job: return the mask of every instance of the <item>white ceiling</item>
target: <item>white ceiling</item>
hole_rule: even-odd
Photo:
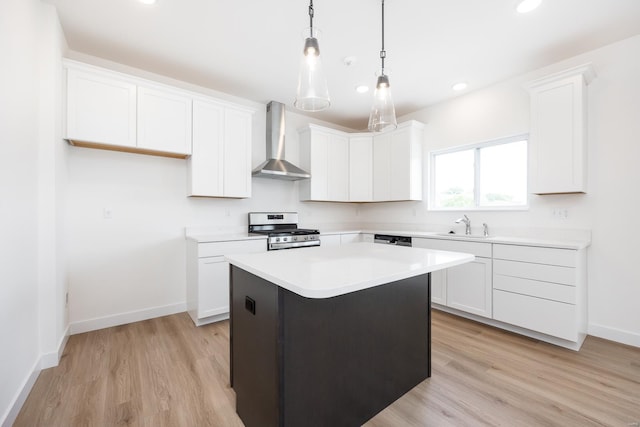
[[[303,42],[302,31],[308,24],[308,0],[159,0],[155,6],[144,6],[136,0],[45,0],[57,7],[63,29],[71,49],[263,103],[276,99],[292,109]],[[398,116],[458,95],[450,89],[453,83],[463,80],[469,83],[470,91],[640,33],[640,0],[544,0],[540,8],[526,15],[516,14],[514,0],[385,0],[387,67]],[[380,36],[380,0],[315,0],[315,26],[323,31],[320,46],[332,102],[331,108],[313,116],[354,129],[366,129],[372,94],[356,94],[355,86],[363,83],[373,87],[379,64]],[[347,67],[342,61],[346,56],[356,56],[356,62]]]

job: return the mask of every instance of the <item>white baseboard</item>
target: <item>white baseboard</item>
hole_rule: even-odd
[[[588,324],[588,331],[589,335],[632,346],[640,347],[640,334],[632,332],[592,323]]]
[[[0,425],[3,427],[11,427],[15,421],[21,409],[29,394],[39,375],[40,371],[39,365],[40,365],[39,359],[34,365],[29,376],[25,380],[16,396],[6,412],[0,420]]]
[[[72,335],[130,323],[187,311],[186,303],[181,303],[156,307],[135,311],[123,313],[97,318],[74,322],[70,324],[70,334]]]
[[[42,370],[53,367],[58,366],[61,357],[67,342],[69,338],[70,332],[70,328],[68,325],[66,329],[63,334],[63,335],[59,341],[57,351],[43,354],[40,359],[40,369]]]

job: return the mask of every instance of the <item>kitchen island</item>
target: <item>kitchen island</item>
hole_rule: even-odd
[[[231,384],[236,394],[236,411],[246,426],[359,426],[418,384],[430,376],[430,272],[473,261],[473,255],[416,248],[355,243],[334,247],[321,247],[227,256],[231,269]]]

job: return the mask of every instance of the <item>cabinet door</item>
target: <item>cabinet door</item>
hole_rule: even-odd
[[[432,303],[443,305],[447,305],[447,270],[446,269],[442,270],[431,272],[431,299]]]
[[[192,124],[192,105],[190,97],[178,93],[145,87],[138,87],[138,123],[137,144],[138,148],[170,153],[191,154]]]
[[[316,130],[311,130],[310,147],[310,172],[312,176],[309,181],[310,189],[310,200],[329,200],[328,187],[328,176],[329,172],[328,167],[329,161],[328,154],[328,150],[330,135]]]
[[[331,135],[329,139],[327,158],[328,158],[327,169],[327,180],[328,200],[333,201],[339,201],[344,202],[349,201],[349,142],[347,136]]]
[[[347,136],[335,131],[326,130],[316,127],[310,127],[303,130],[300,135],[302,160],[301,164],[303,168],[308,167],[312,179],[301,182],[301,200],[327,201],[349,201],[349,146]]]
[[[375,136],[373,140],[373,201],[386,201],[391,200],[391,189],[390,185],[391,167],[391,135],[388,133]]]
[[[389,152],[390,157],[389,160],[390,167],[389,182],[389,196],[390,200],[409,200],[410,196],[411,182],[410,177],[411,167],[410,163],[411,151],[411,129],[406,127],[397,130],[391,134],[391,148]]]
[[[224,257],[213,257],[209,258],[199,258],[199,281],[198,285],[199,289],[198,302],[198,318],[202,318],[227,313],[229,312],[229,263],[224,261]]]
[[[189,167],[189,186],[188,195],[193,196],[200,196],[219,197],[223,196],[224,189],[223,185],[224,181],[224,108],[218,104],[196,100],[193,104],[193,150],[192,155],[188,161]]]
[[[374,234],[371,234],[367,233],[365,234],[361,234],[362,238],[362,241],[368,243],[374,243]]]
[[[251,155],[252,133],[252,113],[226,108],[224,124],[224,196],[229,197],[246,198],[251,196]]]
[[[465,264],[447,269],[447,286],[446,290],[447,306],[481,316],[492,318],[492,268],[491,259],[485,258],[476,258],[475,261]]]
[[[90,142],[117,146],[136,147],[136,88],[134,84],[98,73],[94,73],[72,69],[67,69],[67,120],[66,139],[77,141]]]
[[[363,241],[362,235],[359,233],[352,233],[350,234],[344,234],[340,235],[340,243],[343,244],[354,243]]]
[[[349,140],[349,200],[353,202],[367,202],[373,200],[373,137],[367,136],[362,137],[351,137]]]
[[[531,100],[530,170],[532,194],[542,194],[586,192],[586,86],[594,76],[591,66],[581,66],[537,80],[529,85]]]
[[[341,236],[337,234],[335,235],[322,235],[320,236],[321,246],[325,247],[328,246],[337,246],[341,245]]]

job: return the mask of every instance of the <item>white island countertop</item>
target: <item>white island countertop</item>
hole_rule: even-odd
[[[260,253],[230,255],[226,257],[229,263],[301,296],[309,298],[330,298],[447,268],[473,261],[475,257],[470,254],[408,247],[384,245],[369,243],[352,243],[339,246],[327,247],[318,247],[272,251]]]

